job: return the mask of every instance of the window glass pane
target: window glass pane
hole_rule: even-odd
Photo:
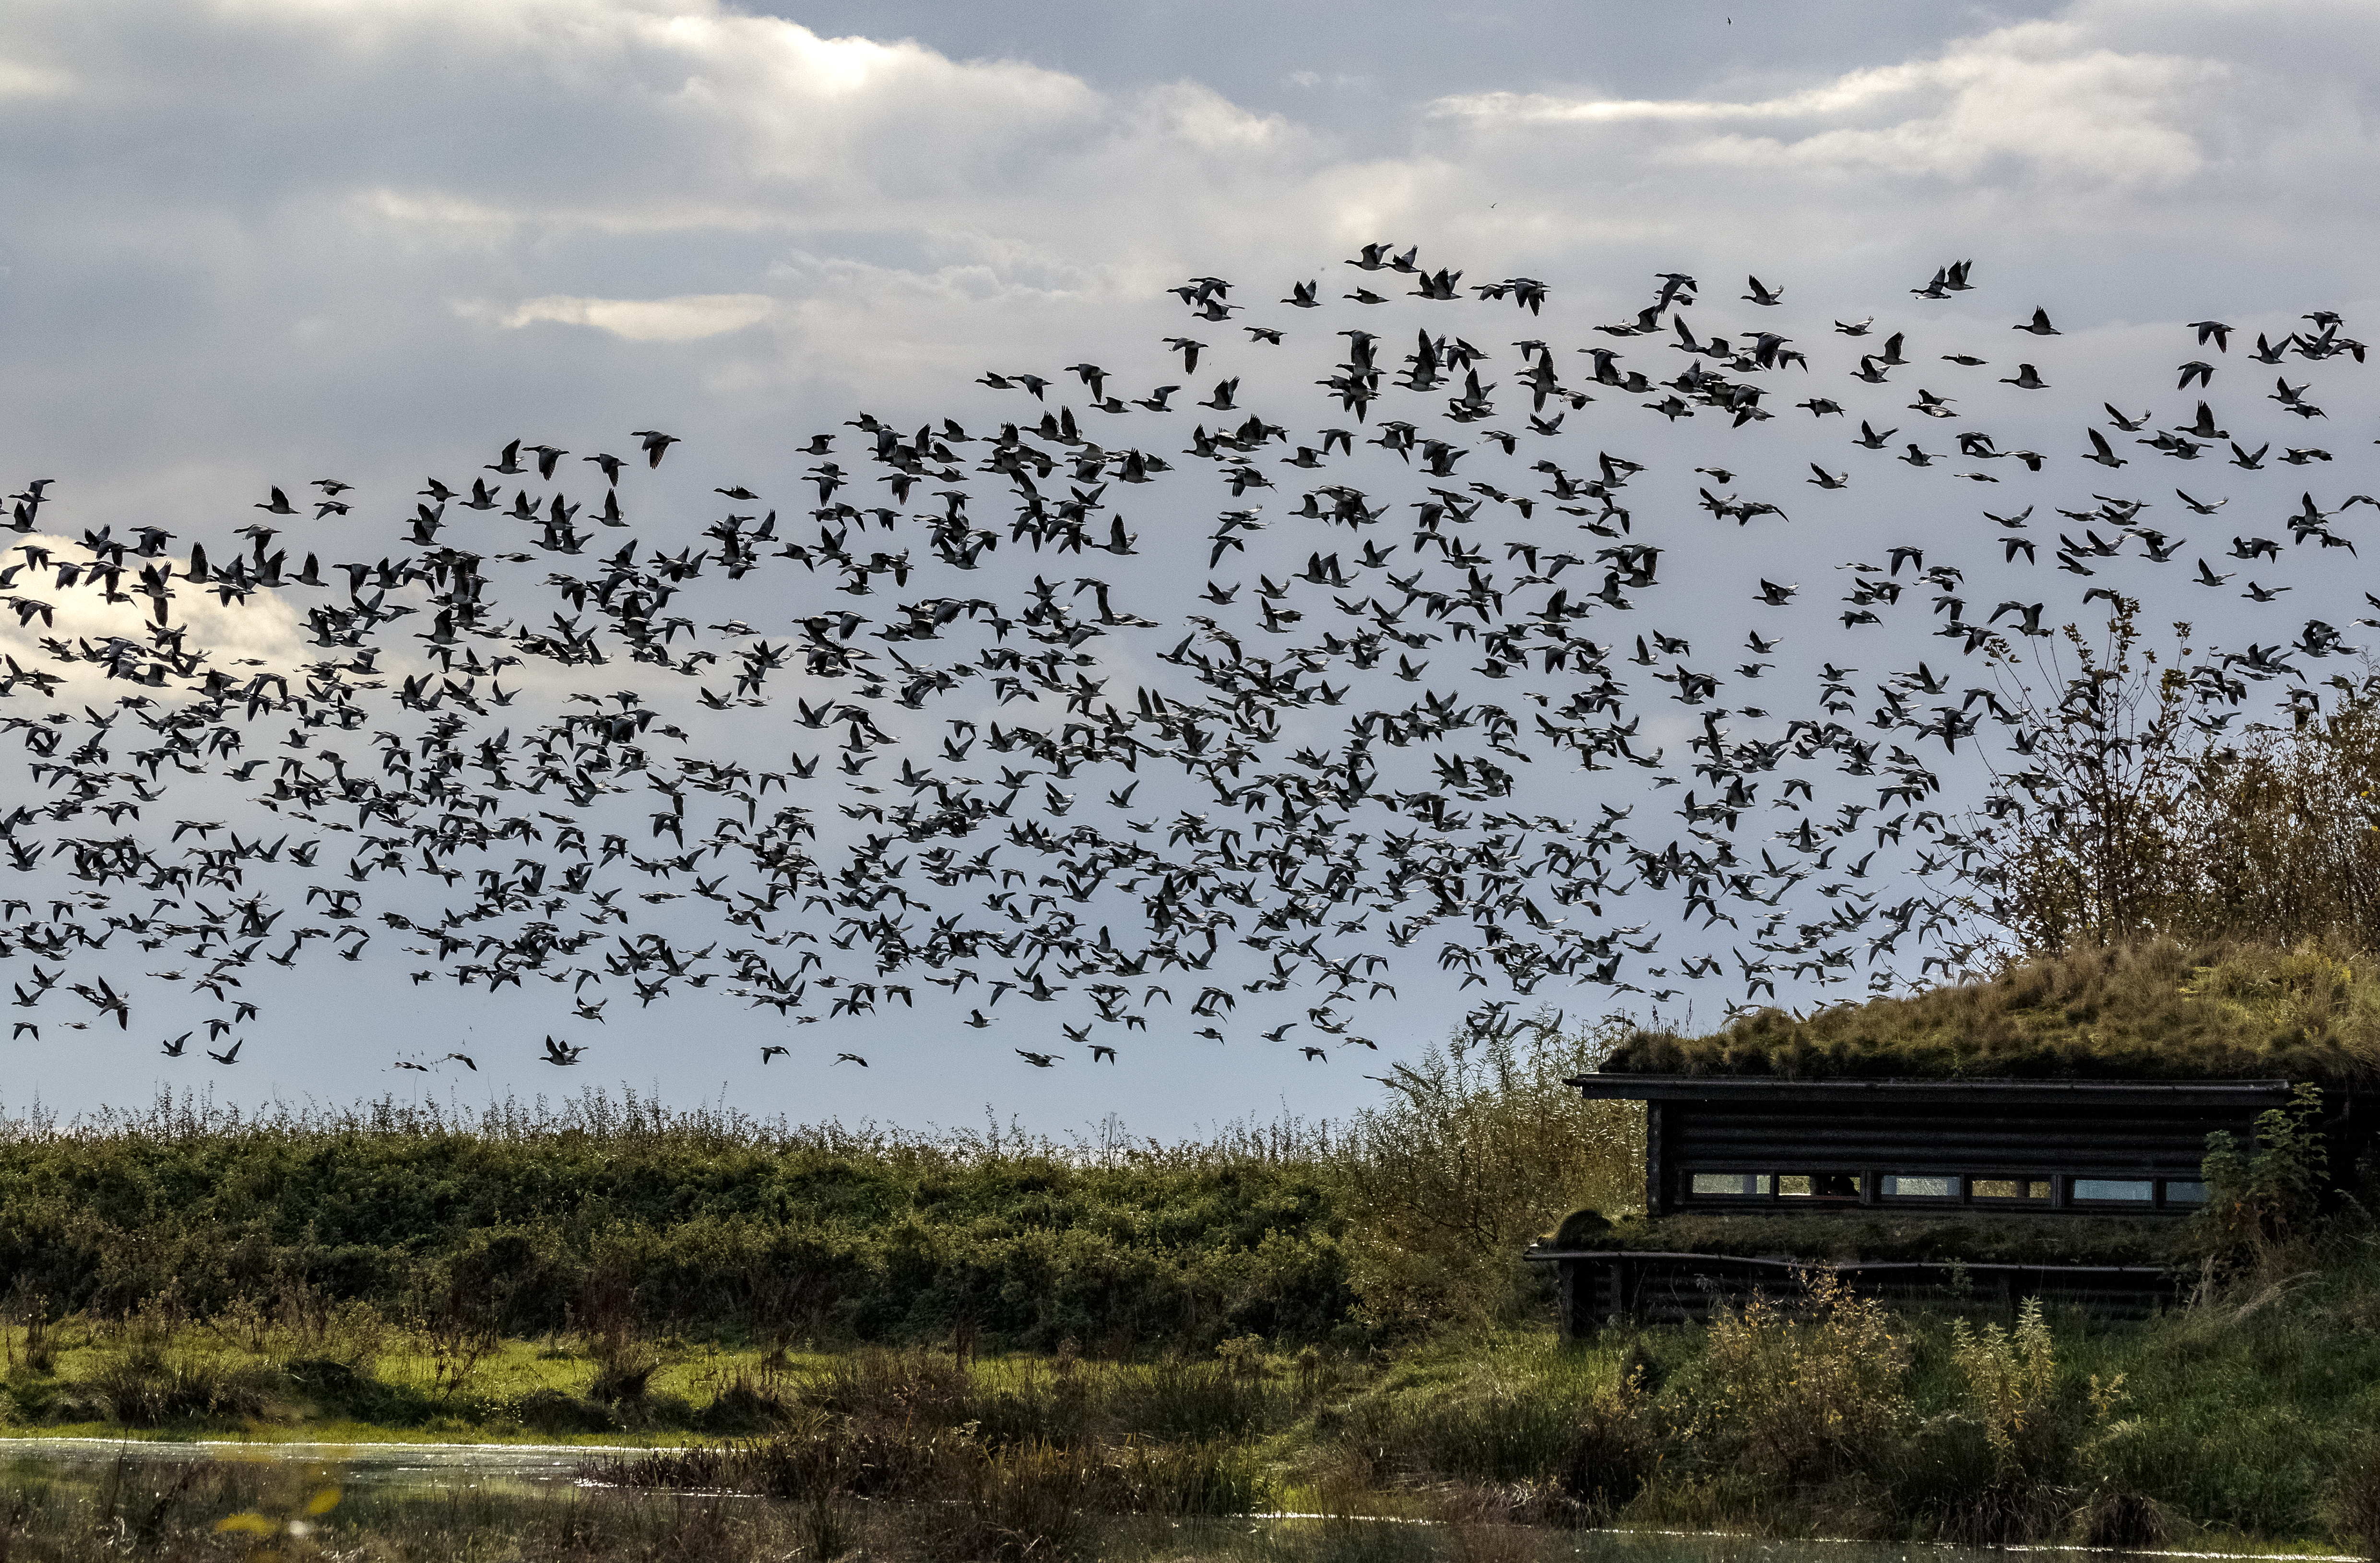
[[[1738,1173],[1694,1173],[1690,1180],[1690,1193],[1698,1196],[1746,1196],[1755,1192],[1754,1175]]]
[[[1948,1175],[1919,1176],[1888,1175],[1883,1181],[1883,1193],[1889,1198],[1913,1198],[1949,1199],[1958,1197],[1957,1178]]]
[[[2202,1181],[2168,1180],[2165,1184],[2165,1197],[2168,1203],[2204,1203],[2207,1198],[2206,1185]]]
[[[1807,1197],[1813,1193],[1813,1180],[1808,1175],[1779,1175],[1777,1179],[1777,1191],[1780,1196],[1792,1197]]]
[[[1758,1195],[1767,1196],[1771,1192],[1771,1176],[1767,1174],[1755,1175],[1754,1183],[1754,1192]]]
[[[1970,1185],[1972,1196],[1979,1200],[2014,1200],[2045,1199],[2049,1198],[2049,1187],[2046,1181],[2016,1178],[1974,1178]]]
[[[2152,1184],[2146,1180],[2127,1180],[2076,1178],[2072,1187],[2073,1199],[2084,1201],[2122,1202],[2146,1203],[2152,1200]]]

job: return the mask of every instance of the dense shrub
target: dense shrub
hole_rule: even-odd
[[[120,1315],[178,1282],[182,1304],[200,1317],[300,1286],[327,1304],[369,1300],[394,1316],[455,1318],[513,1335],[560,1330],[605,1307],[653,1325],[894,1340],[941,1337],[956,1328],[1008,1345],[1326,1335],[1348,1315],[1344,1223],[1320,1136],[1239,1137],[1192,1146],[1063,1145],[989,1135],[933,1141],[666,1112],[593,1094],[552,1112],[506,1105],[473,1120],[386,1104],[360,1113],[245,1119],[183,1101],[70,1130],[18,1122],[0,1135],[0,1294],[44,1295],[55,1309]]]
[[[0,1295],[45,1296],[53,1309],[116,1317],[173,1285],[199,1318],[298,1289],[323,1307],[358,1300],[452,1333],[583,1331],[613,1374],[606,1390],[633,1395],[638,1367],[616,1348],[641,1328],[730,1329],[783,1342],[815,1337],[900,1342],[953,1337],[1046,1350],[1070,1339],[1109,1355],[1157,1341],[1198,1349],[1231,1337],[1321,1340],[1348,1326],[1405,1328],[1543,1311],[1519,1251],[1582,1200],[1621,1208],[1639,1187],[1640,1117],[1626,1105],[1587,1103],[1562,1081],[1597,1062],[1600,1044],[1543,1020],[1459,1038],[1393,1071],[1388,1099],[1339,1131],[1293,1122],[1190,1143],[1035,1141],[1004,1132],[931,1138],[666,1109],[592,1093],[555,1108],[507,1103],[475,1116],[384,1102],[356,1111],[243,1117],[183,1098],[71,1126],[0,1119]]]
[[[2316,1086],[2300,1084],[2289,1107],[2269,1109],[2257,1117],[2252,1145],[2242,1148],[2228,1131],[2211,1135],[2204,1170],[2208,1202],[2193,1219],[2193,1237],[2211,1271],[2224,1276],[2252,1272],[2267,1281],[2304,1271],[2309,1263],[2316,1215],[2329,1189],[2328,1155],[2319,1119],[2322,1093]]]
[[[1585,1204],[1619,1215],[1642,1202],[1643,1115],[1638,1104],[1586,1101],[1567,1081],[1600,1064],[1612,1038],[1564,1033],[1556,1016],[1477,1031],[1429,1050],[1412,1065],[1391,1064],[1387,1100],[1354,1117],[1333,1160],[1346,1191],[1350,1283],[1366,1321],[1394,1332],[1471,1325],[1536,1311],[1545,1276],[1524,1268],[1520,1252],[1574,1207]]]
[[[1828,1271],[1805,1272],[1803,1295],[1779,1300],[1758,1293],[1741,1309],[1719,1312],[1711,1322],[1702,1365],[1713,1447],[1732,1449],[1738,1467],[1791,1485],[1838,1475],[1868,1461],[1890,1443],[1909,1408],[1904,1386],[1909,1344],[1878,1301],[1856,1296]]]

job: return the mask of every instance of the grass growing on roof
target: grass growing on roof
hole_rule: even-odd
[[[1615,1073],[1771,1075],[1797,1079],[2000,1077],[2043,1079],[2286,1078],[2338,1085],[2369,1085],[2380,1077],[2380,960],[2312,943],[2293,949],[2244,941],[2192,946],[2159,939],[2036,959],[1988,978],[1817,1011],[1805,1018],[1767,1007],[1702,1037],[1641,1031],[1620,1044],[1601,1068]]]

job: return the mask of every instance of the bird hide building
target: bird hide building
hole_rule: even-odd
[[[1857,1289],[1885,1295],[2045,1296],[2115,1313],[2141,1312],[2176,1295],[2183,1278],[2156,1252],[2208,1196],[2202,1171],[2210,1134],[2221,1131],[2251,1143],[2259,1114],[2289,1104],[2292,1082],[2283,1079],[1808,1079],[1751,1074],[1636,1074],[1607,1068],[1570,1081],[1589,1099],[1642,1102],[1645,1113],[1645,1219],[1616,1225],[1582,1211],[1527,1257],[1558,1267],[1563,1327],[1573,1334],[1616,1319],[1694,1318],[1761,1285],[1791,1284],[1796,1270],[1824,1262]],[[2353,1166],[2353,1147],[2338,1142],[2370,1139],[2356,1096],[2340,1094],[2325,1116],[2336,1168]],[[1766,1248],[1766,1252],[1693,1252],[1717,1235],[1728,1249]]]

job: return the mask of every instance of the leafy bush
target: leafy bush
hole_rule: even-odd
[[[1997,1545],[2034,1541],[2064,1520],[2072,1449],[2058,1395],[2058,1368],[2056,1349],[2038,1298],[2024,1300],[2013,1331],[1990,1323],[1976,1330],[1961,1319],[1951,1323],[1950,1357],[1964,1381],[1970,1419],[1981,1434],[1988,1459],[1980,1465],[1957,1459],[1937,1511],[1943,1528],[1953,1539],[1972,1545]],[[2111,1531],[2134,1521],[2118,1504],[2101,1520]]]
[[[2204,1170],[2208,1202],[2192,1219],[2198,1248],[2215,1273],[2225,1276],[2252,1273],[2268,1281],[2308,1268],[2313,1225],[2328,1185],[2328,1154],[2319,1120],[2323,1092],[2313,1084],[2297,1085],[2289,1106],[2269,1109],[2256,1117],[2252,1148],[2243,1149],[2228,1132],[2211,1133]]]
[[[1990,1323],[1975,1330],[1962,1318],[1951,1324],[1952,1357],[1965,1378],[1988,1447],[2003,1470],[2019,1470],[2027,1463],[2027,1451],[2054,1422],[2058,1368],[2056,1351],[2037,1297],[2023,1301],[2013,1332]]]
[[[2337,693],[2326,714],[2304,706],[2293,729],[2253,728],[2242,738],[2198,734],[2187,718],[2205,691],[2182,673],[2191,657],[2188,625],[2178,625],[2174,654],[2162,658],[2145,644],[2134,603],[2120,598],[2095,649],[2072,626],[2028,665],[2012,656],[1998,659],[2000,702],[2027,739],[2024,769],[2001,776],[1998,802],[1975,825],[1959,870],[2006,932],[2009,953],[2034,956],[2166,936],[2196,943],[2241,937],[2287,946],[2326,939],[2360,948],[2380,933],[2380,675],[2329,679]]]
[[[1615,1213],[1641,1206],[1643,1133],[1639,1104],[1585,1101],[1566,1081],[1600,1063],[1609,1038],[1562,1034],[1556,1016],[1466,1032],[1427,1051],[1415,1065],[1390,1065],[1390,1100],[1356,1115],[1336,1153],[1351,1228],[1350,1283],[1364,1320],[1396,1333],[1479,1324],[1529,1306],[1545,1283],[1519,1262],[1520,1252],[1565,1212],[1585,1203]]]
[[[1739,1451],[1742,1466],[1789,1485],[1831,1477],[1876,1458],[1908,1411],[1902,1383],[1908,1367],[1908,1346],[1877,1300],[1857,1296],[1828,1270],[1804,1271],[1802,1297],[1779,1300],[1759,1293],[1739,1310],[1718,1312],[1709,1325],[1704,1362],[1711,1430]]]

